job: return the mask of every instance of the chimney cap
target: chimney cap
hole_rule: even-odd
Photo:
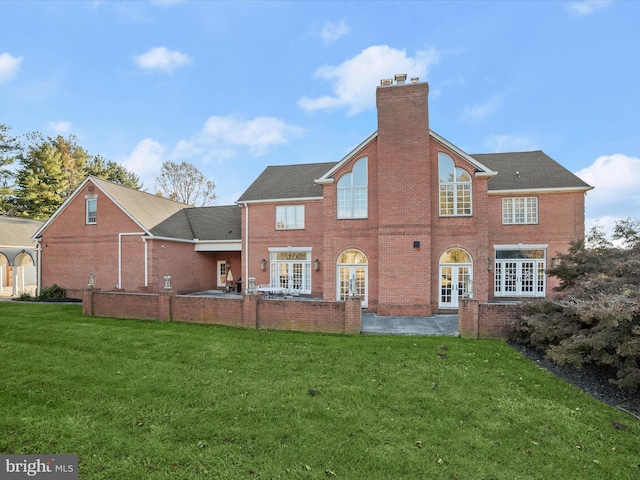
[[[411,79],[411,83],[418,83],[419,81],[419,77],[412,77]]]
[[[391,79],[382,79],[380,82],[381,86],[389,86],[393,84],[393,80]]]
[[[402,85],[405,83],[407,76],[407,74],[396,74],[394,77],[395,80],[397,85]]]

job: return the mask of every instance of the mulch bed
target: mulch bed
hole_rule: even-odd
[[[615,378],[615,374],[593,365],[588,365],[580,369],[567,365],[559,365],[544,358],[544,353],[531,347],[513,342],[508,342],[511,346],[549,372],[584,391],[598,400],[614,407],[640,420],[640,397],[638,393],[627,392],[620,389],[608,380]]]

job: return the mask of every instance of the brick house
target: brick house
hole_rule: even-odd
[[[584,237],[584,194],[592,188],[541,151],[471,155],[429,129],[428,84],[414,80],[406,84],[404,74],[377,87],[378,129],[339,161],[267,167],[232,206],[194,208],[89,177],[34,236],[42,250],[42,286],[58,283],[72,294],[86,287],[89,273],[93,273],[97,288],[139,291],[161,291],[164,275],[171,275],[174,289],[183,292],[223,288],[231,267],[233,275],[256,279],[256,284],[293,294],[333,300],[360,295],[363,308],[381,315],[424,315],[457,309],[459,298],[471,295],[481,302],[551,296],[554,282],[544,274],[558,252],[566,252],[570,242]]]
[[[240,273],[240,209],[237,205],[195,208],[157,196],[111,183],[95,177],[88,177],[34,235],[41,251],[39,288],[56,284],[66,289],[69,297],[80,298],[89,281],[102,290],[120,290],[142,292],[156,292],[164,288],[165,276],[171,276],[171,287],[180,293],[226,287],[232,277],[234,268]]]
[[[257,278],[257,283],[326,299],[341,299],[350,294],[361,295],[363,308],[385,315],[426,315],[458,308],[458,299],[469,294],[481,302],[551,295],[555,283],[544,274],[558,252],[566,252],[570,242],[584,237],[584,194],[592,188],[541,151],[470,155],[429,129],[428,83],[406,82],[403,74],[377,88],[378,129],[339,162],[268,167],[236,202],[242,206],[243,272]]]

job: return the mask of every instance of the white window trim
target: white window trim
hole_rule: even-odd
[[[305,207],[302,203],[301,205],[284,205],[276,206],[276,222],[275,226],[276,230],[298,230],[305,229]],[[293,210],[294,225],[287,224],[286,221],[289,215],[289,210]],[[301,224],[297,224],[298,211],[300,208],[302,211],[302,220]],[[284,218],[283,226],[279,226],[279,220],[283,214]]]
[[[539,201],[538,197],[532,196],[526,197],[503,197],[501,203],[502,225],[534,225],[539,223]],[[524,211],[525,217],[523,222],[516,222],[515,201],[519,199],[524,200]],[[531,199],[535,199],[535,221],[531,221],[528,217],[528,205]],[[509,202],[510,213],[509,216],[510,221],[505,222],[505,201]]]
[[[92,225],[97,224],[97,195],[85,195],[85,223],[88,225]],[[95,202],[95,209],[90,211],[89,206],[91,202]],[[90,222],[90,214],[92,211],[94,214],[94,220]]]
[[[473,182],[472,177],[466,169],[457,166],[450,155],[442,151],[438,153],[438,212],[440,217],[468,217],[473,216]],[[444,182],[440,181],[440,175],[441,173],[439,167],[440,159],[440,155],[446,156],[453,166],[454,181]],[[468,185],[469,189],[469,213],[458,213],[458,185]],[[442,213],[442,186],[453,186],[453,203],[454,213]],[[468,176],[470,180],[466,182],[458,181],[457,179],[457,170],[463,170]]]
[[[507,245],[494,245],[494,286],[493,288],[495,297],[530,298],[535,297],[542,298],[546,297],[546,263],[548,251],[548,244],[511,244]],[[504,280],[504,264],[508,262],[519,263],[523,263],[529,261],[534,263],[535,280],[533,292],[527,293],[522,293],[506,292],[502,289]],[[496,252],[499,250],[544,250],[544,257],[540,259],[496,259]],[[499,287],[496,283],[496,276],[499,269],[501,273],[501,283]],[[542,288],[538,290],[538,282],[542,279]],[[538,274],[542,271],[541,276]],[[499,268],[498,264],[502,265]]]
[[[351,170],[343,175],[337,182],[336,187],[336,215],[337,219],[364,219],[368,218],[368,182],[369,178],[368,157],[364,156],[354,162]],[[353,185],[353,170],[358,163],[363,161],[365,162],[365,173],[366,183],[363,185]],[[355,192],[363,189],[365,193],[365,204],[364,213],[361,215],[355,215]],[[341,214],[340,196],[341,192],[348,192],[349,196],[349,213],[346,215]],[[349,186],[340,186],[340,183],[344,175],[351,175],[350,179],[351,181]]]

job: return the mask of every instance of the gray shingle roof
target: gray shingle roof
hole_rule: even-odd
[[[185,239],[214,240],[241,240],[241,207],[237,205],[224,206],[196,207],[182,209],[151,229],[151,233],[156,236]]]
[[[91,177],[92,181],[101,188],[123,209],[127,212],[154,236],[191,240],[195,239],[204,240],[241,240],[241,208],[236,205],[227,206],[193,207],[141,191],[121,186],[95,177]]]
[[[95,177],[90,177],[91,181],[97,185],[102,189],[128,213],[146,229],[150,231],[154,227],[163,222],[168,218],[185,208],[189,208],[188,205],[173,201],[162,197],[138,190],[126,187]]]
[[[23,247],[32,246],[34,242],[31,238],[35,233],[45,222],[42,221],[30,219],[6,216],[0,216],[0,247],[18,246]]]
[[[322,197],[322,186],[317,184],[313,181],[319,178],[333,167],[337,162],[272,166],[267,167],[262,173],[249,187],[238,200],[238,203],[265,200],[284,200],[288,199]]]
[[[564,188],[588,190],[592,187],[541,151],[481,154],[473,154],[472,157],[493,170],[499,173],[488,181],[488,191],[515,190],[560,189]]]

